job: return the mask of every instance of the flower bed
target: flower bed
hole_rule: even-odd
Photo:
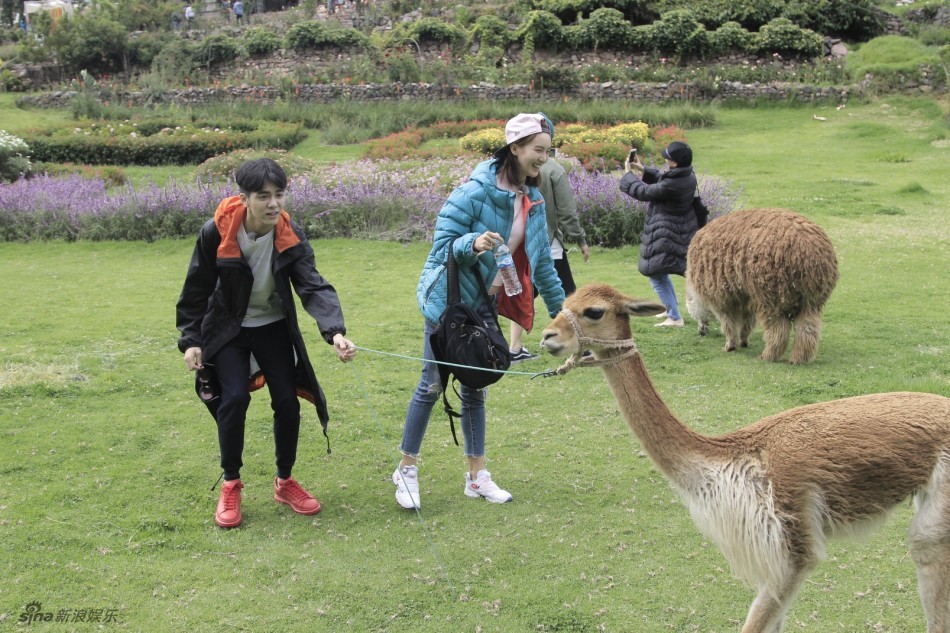
[[[25,241],[42,239],[85,240],[152,240],[162,238],[192,238],[224,197],[237,193],[231,182],[176,182],[161,187],[150,183],[109,188],[101,178],[65,177],[40,176],[0,185],[0,241]],[[306,174],[293,178],[288,187],[287,209],[312,237],[354,237],[370,239],[430,240],[435,220],[449,192],[468,177],[477,160],[467,157],[410,161],[359,161],[321,168],[316,178]],[[588,234],[588,243],[610,247],[637,243],[646,206],[619,192],[618,173],[588,172],[575,160],[564,160],[577,199],[580,219]],[[700,176],[700,192],[710,208],[710,219],[736,209],[739,191],[726,181]]]

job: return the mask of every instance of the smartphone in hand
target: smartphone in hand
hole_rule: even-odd
[[[633,163],[634,163],[636,158],[637,150],[638,149],[634,148],[630,150],[628,157],[628,162]]]

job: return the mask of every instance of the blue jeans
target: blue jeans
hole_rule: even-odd
[[[424,362],[420,379],[407,410],[400,451],[409,457],[418,458],[425,433],[435,404],[440,401],[442,393],[438,365],[432,362]],[[485,410],[486,389],[472,389],[464,385],[460,385],[461,407],[461,427],[464,440],[464,449],[466,457],[482,457],[485,453],[486,417]],[[438,327],[425,320],[423,357],[426,361],[434,359],[429,337]],[[480,315],[493,322],[495,318],[493,307],[489,302],[485,302],[477,311]]]
[[[661,301],[666,308],[668,317],[675,320],[681,320],[682,317],[679,311],[674,287],[669,275],[660,275],[658,276],[650,276],[649,278],[651,285]]]

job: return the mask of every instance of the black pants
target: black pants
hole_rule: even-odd
[[[564,252],[561,259],[555,259],[554,261],[555,269],[562,284],[562,286],[566,296],[575,292],[576,287],[568,260],[566,251]]]
[[[218,436],[224,480],[240,479],[246,415],[250,402],[248,379],[250,373],[250,357],[252,353],[265,376],[274,415],[273,429],[278,478],[289,478],[295,462],[300,424],[300,407],[296,392],[294,349],[285,319],[264,326],[252,328],[242,328],[239,334],[221,349],[210,362],[215,368],[221,388],[221,401],[217,411]]]

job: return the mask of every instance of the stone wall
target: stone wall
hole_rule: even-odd
[[[350,50],[341,48],[329,47],[324,49],[307,51],[282,50],[262,57],[230,61],[212,67],[209,76],[212,81],[226,82],[262,80],[278,80],[284,77],[319,76],[326,71],[337,71],[365,59],[365,52],[361,49]],[[656,66],[657,60],[653,54],[640,52],[590,51],[579,53],[553,54],[538,50],[533,56],[533,63],[570,68],[580,71],[599,65],[603,66],[636,68]],[[692,61],[686,69],[718,66],[744,66],[773,68],[776,72],[790,73],[810,64],[810,60],[788,59],[774,56],[760,57],[749,55],[729,55],[719,58]],[[416,58],[420,68],[443,64],[452,58],[452,52],[447,46],[423,45],[416,50]],[[511,65],[521,63],[521,51],[514,46],[506,55],[506,62]],[[839,40],[828,40],[827,47],[829,56],[836,57],[841,54],[832,53]],[[477,53],[477,45],[470,52]]]
[[[852,95],[861,93],[860,86],[819,87],[785,83],[763,84],[743,84],[736,82],[721,82],[715,86],[704,86],[688,83],[605,82],[581,84],[575,88],[564,90],[536,89],[528,85],[500,86],[484,83],[468,86],[428,84],[379,84],[357,85],[331,84],[303,84],[294,87],[292,94],[286,94],[278,86],[235,86],[171,90],[162,93],[129,91],[93,94],[103,100],[135,106],[164,103],[186,106],[223,102],[246,101],[268,105],[284,99],[308,103],[328,103],[344,100],[359,102],[388,102],[404,100],[434,101],[485,100],[539,101],[552,102],[567,100],[616,100],[645,102],[743,100],[759,99],[808,102],[830,100],[836,103],[846,102]],[[40,107],[65,107],[78,92],[72,91],[55,91],[42,94],[23,96],[21,102]]]

